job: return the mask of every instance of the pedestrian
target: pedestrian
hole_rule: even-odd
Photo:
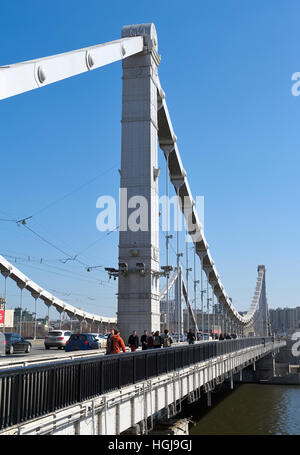
[[[114,335],[112,335],[112,349],[111,354],[119,354],[121,351],[126,352],[126,350],[124,342],[120,335],[119,331],[116,328],[114,331]]]
[[[153,348],[161,348],[162,344],[162,340],[160,334],[159,336],[159,331],[156,331],[153,336]]]
[[[173,342],[173,340],[169,334],[169,332],[166,328],[164,331],[164,333],[161,337],[163,347],[170,347]]]
[[[114,333],[114,329],[111,329],[111,331],[108,336],[106,346],[106,354],[108,355],[112,353],[112,336],[113,336],[115,332]]]
[[[187,340],[189,344],[194,344],[194,343],[196,339],[195,335],[191,328],[190,328],[188,333],[187,336]]]
[[[147,347],[148,349],[152,349],[153,347],[154,332],[152,331],[150,336],[148,338],[148,343]]]
[[[223,337],[222,331],[219,336],[219,340],[222,341],[224,340],[224,335]]]
[[[136,331],[135,329],[131,335],[130,335],[128,340],[128,344],[131,350],[131,352],[135,352],[139,345],[139,339],[136,333]]]
[[[144,334],[141,336],[141,340],[142,350],[147,350],[148,346],[148,331],[146,330],[144,330]]]

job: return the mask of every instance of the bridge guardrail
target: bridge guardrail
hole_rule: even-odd
[[[15,368],[0,371],[0,430],[39,417],[80,402],[120,388],[195,364],[215,357],[242,349],[263,344],[273,341],[272,337],[253,337],[220,341],[214,341],[198,344],[159,349],[154,349],[118,355],[97,356],[92,358],[61,361],[54,363]]]

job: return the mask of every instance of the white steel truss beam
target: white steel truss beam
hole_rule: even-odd
[[[194,325],[196,329],[198,332],[198,328],[196,320],[196,316],[191,306],[189,301],[185,284],[184,280],[181,277],[182,282],[182,286],[183,296],[186,302],[186,305],[188,309],[190,315],[192,319]],[[160,294],[160,300],[163,298],[172,287],[177,279],[178,275],[178,271],[176,270],[175,270],[170,280],[169,279],[168,288],[166,285],[163,289]]]
[[[75,316],[79,320],[84,320],[88,323],[116,323],[116,318],[110,318],[89,313],[75,307],[59,299],[38,285],[21,272],[4,258],[0,254],[0,273],[16,282],[16,283],[20,288],[28,290],[33,296],[43,300],[45,304],[49,306],[53,305],[57,311],[61,312],[63,311],[67,313],[70,317]]]
[[[177,270],[175,270],[171,278],[168,283],[168,286],[165,286],[161,292],[160,295],[159,299],[161,300],[167,293],[168,290],[169,292],[177,278],[178,274]]]
[[[125,38],[72,51],[38,59],[23,62],[4,66],[0,66],[0,100],[50,84],[106,65],[125,58],[143,51],[144,44],[142,36]]]

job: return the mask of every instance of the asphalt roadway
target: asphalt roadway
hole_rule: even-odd
[[[75,354],[79,354],[82,356],[89,354],[100,354],[104,355],[105,351],[105,348],[96,349],[85,351],[74,351],[66,353],[64,349],[52,348],[46,350],[44,344],[44,340],[29,340],[32,345],[31,352],[27,354],[28,353],[16,353],[12,354],[0,355],[0,365],[7,364],[11,362],[11,366],[18,361],[25,362],[36,361],[40,359],[44,361],[48,358],[52,360],[55,358],[62,360],[65,356],[66,357],[70,358],[70,355]]]
[[[25,353],[18,353],[12,354],[0,355],[0,369],[12,368],[15,367],[28,365],[32,364],[36,364],[40,361],[44,363],[48,361],[48,360],[52,362],[58,360],[69,359],[71,358],[98,355],[104,355],[106,350],[104,348],[89,350],[81,350],[69,352],[64,352],[66,351],[61,349],[55,348],[51,348],[46,351],[44,344],[44,339],[40,340],[29,340],[32,345],[31,351],[29,354]],[[130,350],[127,346],[125,351],[130,352]],[[175,346],[180,343],[174,343]],[[141,348],[137,349],[140,350]]]

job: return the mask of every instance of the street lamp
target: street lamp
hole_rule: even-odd
[[[201,304],[202,320],[202,339],[204,342],[204,303],[203,294],[207,293],[206,292],[206,290],[201,289]]]
[[[198,325],[197,310],[197,284],[201,283],[200,282],[200,280],[195,280],[194,278],[194,282],[193,280],[194,286],[194,305],[195,317],[196,325]],[[194,277],[195,278],[195,274],[194,273]]]
[[[213,301],[211,300],[213,299],[208,297],[207,300],[207,304],[208,320],[208,338],[209,340],[210,328],[210,324],[209,309],[209,301]]]

